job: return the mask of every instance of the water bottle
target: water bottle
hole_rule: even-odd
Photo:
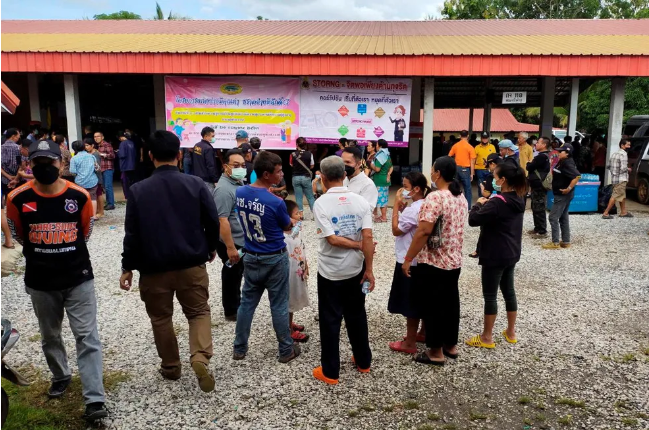
[[[371,284],[369,280],[367,280],[363,282],[362,287],[362,292],[366,295],[370,293],[371,292],[370,289]]]
[[[291,238],[296,238],[299,234],[301,230],[302,222],[303,221],[298,221],[292,229],[290,235]]]
[[[243,250],[244,249],[239,249],[238,252],[238,254],[241,260],[245,254]],[[232,268],[233,265],[229,259],[227,262],[226,260],[225,266],[229,268]]]

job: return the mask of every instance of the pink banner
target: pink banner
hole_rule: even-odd
[[[238,130],[245,130],[250,137],[259,137],[262,141],[262,149],[295,149],[295,140],[299,135],[299,104],[300,78],[226,77],[190,77],[166,76],[165,82],[166,129],[173,132],[180,138],[182,147],[190,147],[201,140],[201,130],[207,126],[212,127],[215,131],[214,147],[226,149],[236,147],[235,135]]]

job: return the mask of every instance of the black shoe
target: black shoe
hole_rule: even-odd
[[[85,413],[83,414],[83,418],[89,423],[91,423],[104,418],[108,417],[108,413],[104,406],[104,403],[100,402],[90,403],[90,404],[86,405]]]
[[[232,315],[228,315],[224,316],[225,320],[233,322],[236,322],[237,320],[237,315],[236,313]]]
[[[48,391],[48,397],[52,399],[54,398],[58,398],[62,397],[71,383],[71,379],[67,379],[60,381],[52,382],[52,383]]]
[[[104,208],[104,210],[114,210],[115,208],[115,206],[113,205],[106,205]]]

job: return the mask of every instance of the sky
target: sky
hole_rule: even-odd
[[[430,14],[438,18],[442,0],[292,0],[158,0],[166,15],[169,11],[196,19],[253,19],[259,15],[272,20],[420,20]],[[95,14],[110,13],[125,10],[139,14],[146,19],[151,19],[155,12],[155,0],[2,0],[0,10],[2,19],[75,19],[92,18]]]

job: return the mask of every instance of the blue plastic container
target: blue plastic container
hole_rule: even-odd
[[[592,181],[590,177],[584,178],[582,178],[575,188],[575,195],[569,207],[569,213],[597,212],[598,208],[598,194],[600,183],[599,181]],[[549,211],[552,207],[554,202],[554,196],[552,191],[548,191],[547,196],[547,208]],[[585,178],[589,181],[584,181]]]

